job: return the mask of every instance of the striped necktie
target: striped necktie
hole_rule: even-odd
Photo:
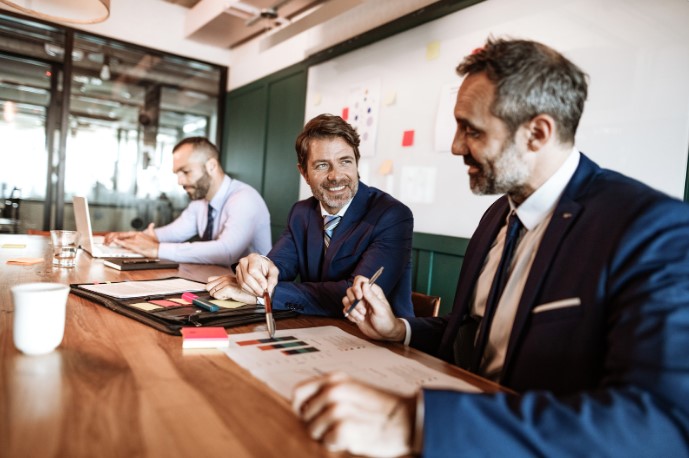
[[[212,240],[213,232],[213,225],[214,221],[213,214],[213,209],[209,202],[208,209],[207,224],[202,237],[201,241],[208,241]]]
[[[329,246],[334,230],[339,223],[342,217],[341,216],[325,215],[324,218],[324,244],[326,251]]]

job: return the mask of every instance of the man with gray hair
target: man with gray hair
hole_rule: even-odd
[[[451,151],[467,164],[471,189],[478,194],[504,193],[484,214],[467,248],[451,315],[440,318],[395,318],[382,291],[358,276],[342,301],[345,308],[362,298],[349,317],[370,338],[403,342],[506,386],[511,392],[480,394],[425,388],[415,396],[405,397],[372,387],[338,373],[303,382],[295,391],[293,404],[312,436],[335,450],[345,449],[357,454],[387,456],[420,453],[427,456],[687,456],[689,451],[689,359],[689,206],[618,173],[600,168],[574,146],[577,127],[587,95],[587,76],[560,53],[539,43],[525,40],[489,39],[485,46],[464,59],[457,72],[465,78],[458,93],[454,114],[458,125]]]

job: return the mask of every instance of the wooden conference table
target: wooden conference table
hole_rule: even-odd
[[[227,269],[216,266],[182,264],[179,269],[120,272],[80,252],[74,269],[53,268],[48,251],[48,237],[0,234],[0,456],[13,457],[197,456],[206,458],[218,456],[245,457],[301,457],[334,455],[309,437],[299,419],[292,413],[288,402],[217,350],[182,352],[181,337],[165,334],[73,294],[69,295],[64,340],[55,352],[42,356],[25,356],[15,349],[12,339],[13,309],[9,287],[24,282],[53,282],[68,283],[131,280],[179,276],[205,282],[208,276],[226,273]],[[488,391],[497,391],[499,387],[425,354],[396,344],[387,344],[389,348],[441,371],[458,376]],[[303,317],[278,321],[281,329],[334,325],[363,338],[357,327],[343,319]],[[42,257],[44,261],[31,265],[8,265],[6,260],[18,257]],[[263,323],[227,329],[231,333],[266,330]]]

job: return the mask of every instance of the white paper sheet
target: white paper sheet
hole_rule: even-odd
[[[101,283],[90,285],[79,285],[80,288],[112,297],[117,298],[129,298],[151,296],[174,294],[189,291],[205,291],[205,284],[181,278],[173,278],[172,279],[141,281],[129,281],[113,283]]]
[[[480,392],[477,387],[459,379],[427,367],[421,363],[349,334],[334,326],[278,330],[272,342],[265,331],[230,335],[230,348],[222,349],[228,356],[286,399],[291,399],[293,389],[297,383],[317,375],[333,371],[344,372],[355,378],[387,390],[407,395],[415,393],[420,387],[444,388],[470,392]]]

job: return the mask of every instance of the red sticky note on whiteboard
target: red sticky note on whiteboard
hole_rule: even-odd
[[[412,146],[414,143],[414,135],[415,131],[413,130],[408,130],[403,132],[402,146],[405,147]]]
[[[342,114],[341,116],[343,120],[347,121],[348,119],[349,112],[349,108],[348,107],[344,107],[342,110]]]

